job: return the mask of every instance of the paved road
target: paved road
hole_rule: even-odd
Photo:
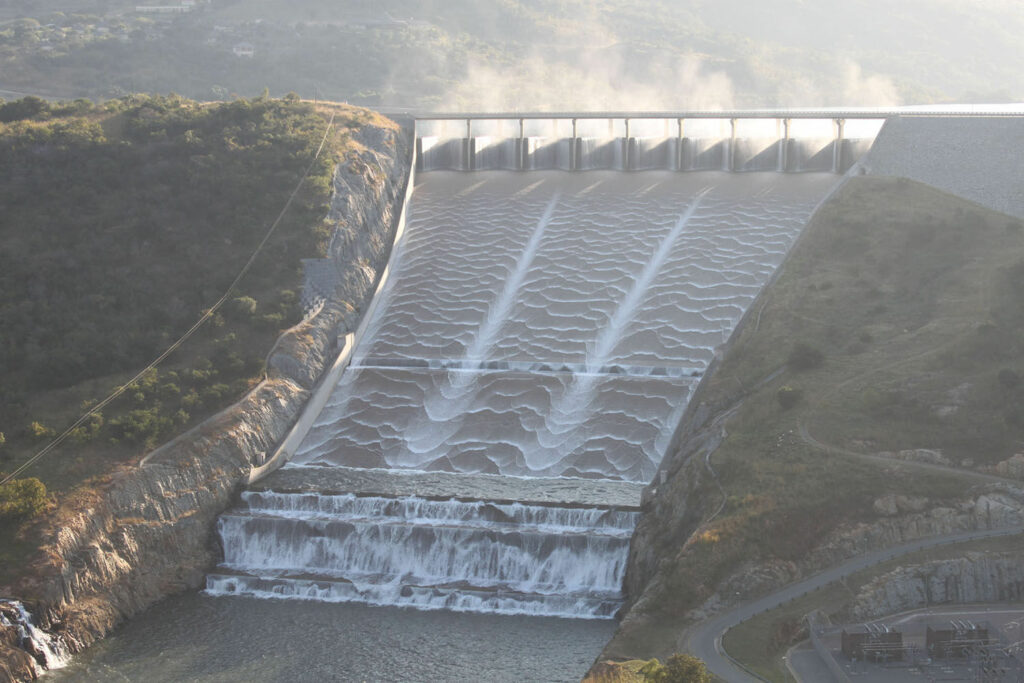
[[[721,648],[721,638],[727,630],[752,617],[870,566],[907,554],[931,547],[998,536],[1016,535],[1023,532],[1019,527],[999,529],[982,530],[925,538],[855,557],[840,565],[833,567],[800,582],[793,584],[760,599],[740,605],[733,609],[693,628],[685,636],[685,650],[705,661],[709,670],[717,676],[729,682],[746,683],[763,680],[733,664]]]

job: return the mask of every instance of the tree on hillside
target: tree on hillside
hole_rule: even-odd
[[[689,654],[677,654],[671,656],[665,665],[660,664],[657,659],[652,660],[640,670],[648,683],[711,683],[712,677],[702,660]]]

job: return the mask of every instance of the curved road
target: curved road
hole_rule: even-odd
[[[1019,527],[981,530],[925,538],[858,556],[797,583],[789,585],[776,592],[757,600],[740,605],[729,611],[699,625],[686,634],[684,645],[686,651],[704,660],[709,670],[725,681],[747,683],[764,680],[746,671],[730,661],[721,646],[721,639],[727,630],[752,617],[865,568],[897,557],[931,547],[992,537],[1016,535],[1023,532]]]

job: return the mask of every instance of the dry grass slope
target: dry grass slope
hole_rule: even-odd
[[[715,482],[708,477],[686,503],[705,513],[696,533],[670,504],[642,523],[639,531],[660,564],[637,619],[623,629],[606,654],[663,655],[671,651],[688,612],[722,589],[727,578],[760,565],[788,573],[828,536],[847,526],[879,519],[872,503],[887,493],[926,497],[934,504],[954,500],[1024,446],[1024,298],[1024,231],[1019,221],[913,182],[890,178],[854,178],[818,212],[789,257],[778,280],[761,296],[719,369],[696,399],[716,413],[735,411],[724,423],[726,437],[710,459],[725,494],[724,506]],[[890,456],[917,449],[930,450],[941,466],[931,467]],[[766,588],[751,577],[730,584],[728,591],[762,592]],[[687,496],[685,482],[668,482],[665,495]],[[681,471],[692,478],[698,466],[694,463]]]

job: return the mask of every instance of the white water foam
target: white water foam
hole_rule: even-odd
[[[20,646],[32,655],[36,676],[45,671],[63,668],[70,662],[71,655],[68,646],[61,637],[50,634],[37,627],[31,615],[20,601],[4,600],[0,604],[8,607],[8,610],[0,610],[0,624],[16,629],[20,641]],[[13,618],[7,618],[9,613]]]
[[[580,508],[471,501],[433,501],[415,497],[395,498],[265,492],[243,493],[243,508],[221,517],[218,524],[225,555],[222,572],[208,577],[207,591],[214,594],[242,594],[434,608],[595,618],[612,616],[618,606],[628,544],[638,513],[612,509]]]

